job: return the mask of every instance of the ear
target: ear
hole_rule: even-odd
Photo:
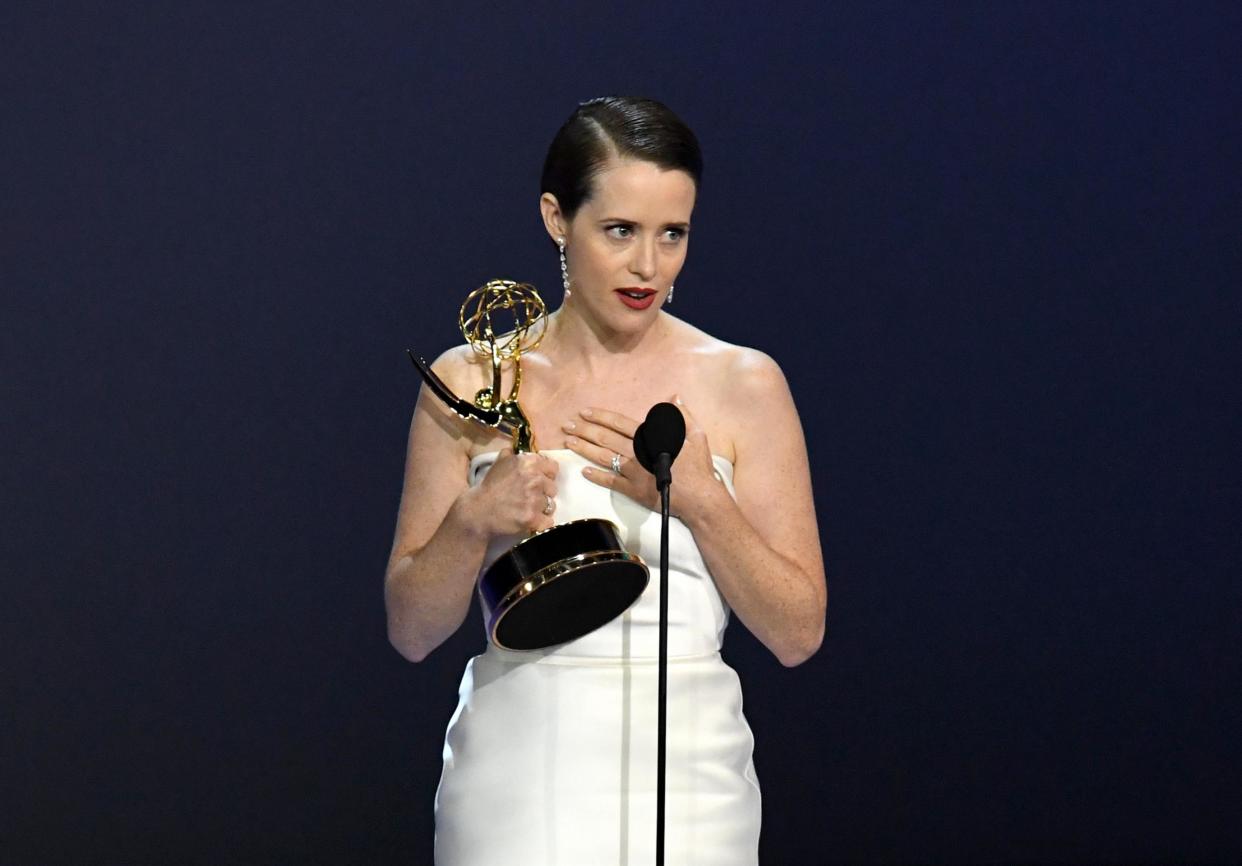
[[[545,192],[541,196],[539,202],[541,213],[546,230],[554,243],[558,237],[568,237],[568,221],[564,218],[557,200],[553,194]]]

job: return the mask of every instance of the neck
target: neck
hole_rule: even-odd
[[[549,317],[547,336],[551,345],[547,347],[554,351],[561,363],[570,364],[590,375],[611,368],[618,363],[627,365],[635,353],[646,353],[662,342],[668,327],[667,316],[658,315],[651,327],[635,332],[618,332],[607,329],[598,321],[582,316],[571,302],[563,305]]]

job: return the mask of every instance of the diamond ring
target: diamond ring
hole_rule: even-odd
[[[543,510],[543,514],[549,515],[553,512],[554,508],[554,501],[551,496],[545,494],[545,498],[546,502],[545,506]]]
[[[618,453],[614,453],[611,462],[611,469],[616,474],[621,474],[621,457]]]

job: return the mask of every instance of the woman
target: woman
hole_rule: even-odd
[[[762,353],[720,341],[665,312],[685,260],[702,159],[693,133],[660,102],[636,98],[602,98],[583,103],[559,131],[545,161],[540,206],[546,230],[559,249],[566,291],[537,351],[524,355],[522,401],[541,453],[513,456],[504,437],[452,415],[436,399],[421,395],[412,420],[403,494],[385,584],[390,641],[408,660],[420,661],[463,623],[479,571],[520,536],[567,520],[603,516],[619,524],[625,545],[647,561],[653,577],[642,598],[624,615],[585,637],[541,652],[511,652],[489,645],[466,668],[444,749],[444,769],[436,799],[436,863],[444,866],[648,863],[654,849],[659,507],[653,479],[634,459],[632,440],[638,421],[654,403],[674,399],[687,419],[687,441],[675,465],[671,505],[666,857],[676,864],[756,864],[761,803],[736,674],[719,658],[720,643],[730,610],[788,667],[815,653],[823,636],[826,594],[804,439],[788,388],[778,366]],[[467,396],[490,383],[490,364],[465,345],[442,355],[432,367],[455,392]]]

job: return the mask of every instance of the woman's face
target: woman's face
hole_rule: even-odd
[[[582,204],[565,232],[567,261],[573,302],[611,331],[631,332],[651,326],[685,261],[691,215],[697,191],[692,177],[682,170],[667,170],[649,162],[631,159],[613,159],[594,177],[592,197]]]

